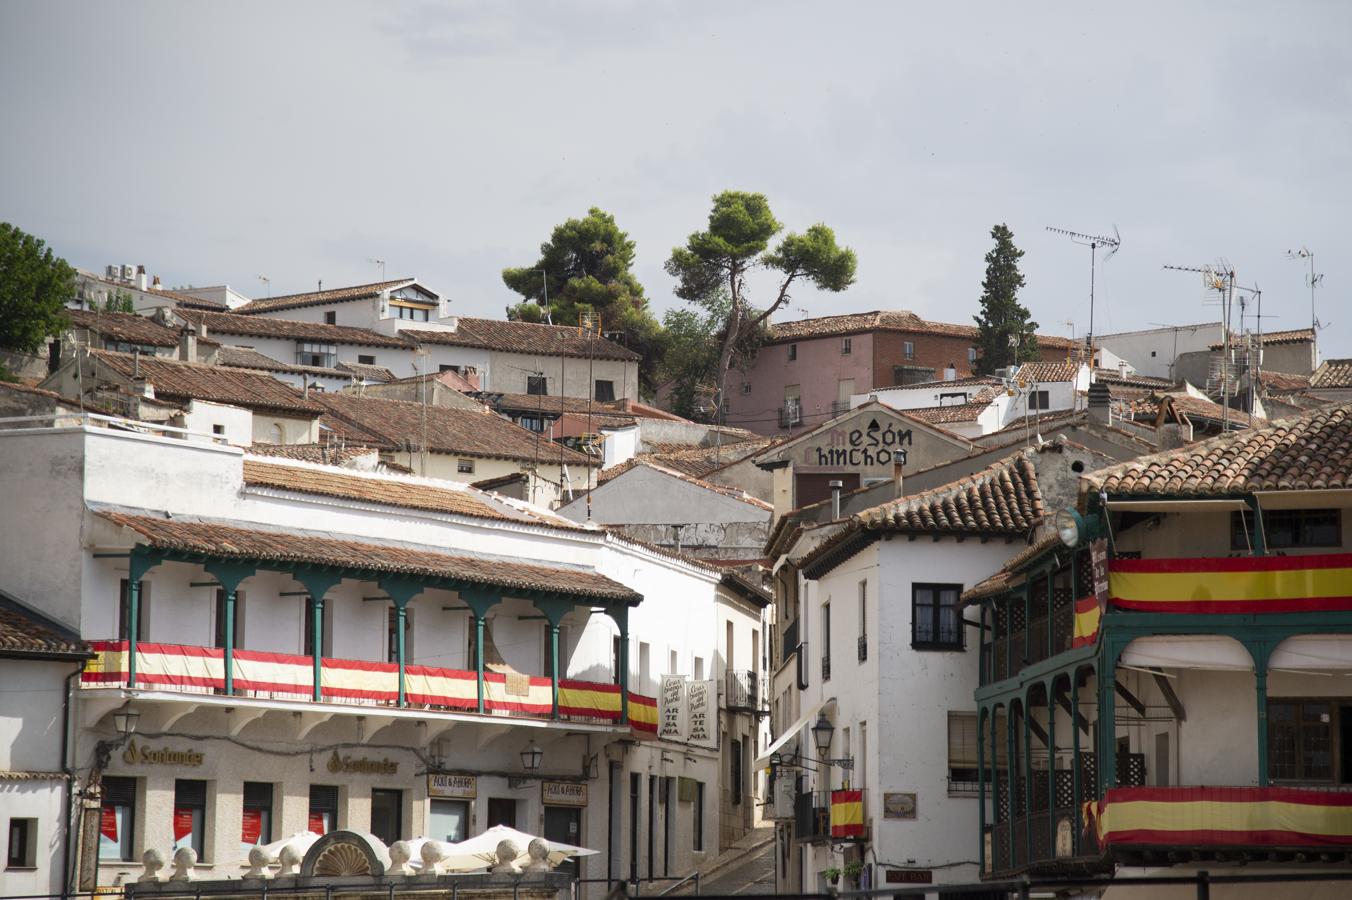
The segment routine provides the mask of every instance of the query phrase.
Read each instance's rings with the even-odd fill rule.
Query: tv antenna
[[[386,262],[384,259],[376,258],[367,258],[367,262],[374,264],[379,266],[381,271],[381,280],[382,282],[386,280]]]
[[[1229,379],[1228,362],[1232,349],[1230,334],[1230,314],[1235,286],[1235,273],[1233,267],[1223,260],[1217,264],[1199,267],[1167,265],[1162,266],[1166,270],[1201,273],[1206,292],[1215,291],[1222,308],[1221,370],[1220,375],[1221,386],[1222,424],[1223,432],[1229,430]]]
[[[1074,243],[1090,246],[1091,250],[1090,318],[1089,327],[1086,337],[1086,346],[1089,352],[1091,369],[1093,365],[1094,301],[1097,250],[1101,247],[1111,248],[1105,255],[1105,263],[1117,253],[1121,246],[1120,233],[1114,224],[1114,236],[1092,235],[1050,226],[1045,227],[1047,231],[1070,237]]]
[[[256,278],[266,285],[267,295],[270,299],[271,294],[270,293],[271,289],[270,285],[272,280],[267,276],[259,274]]]
[[[1302,245],[1301,250],[1289,250],[1285,253],[1288,259],[1303,259],[1308,262],[1309,270],[1306,276],[1306,282],[1310,289],[1311,297],[1311,313],[1312,329],[1318,330],[1326,326],[1318,320],[1315,310],[1315,289],[1322,285],[1323,274],[1316,273],[1314,269],[1314,253]]]

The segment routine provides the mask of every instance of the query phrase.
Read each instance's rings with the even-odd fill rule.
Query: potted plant
[[[827,883],[833,886],[836,885],[841,874],[841,869],[836,867],[830,867],[822,870],[822,874]]]
[[[843,869],[843,873],[848,882],[856,886],[864,867],[861,861],[853,861],[846,864]]]

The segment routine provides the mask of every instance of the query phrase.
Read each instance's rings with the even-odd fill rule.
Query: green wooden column
[[[978,744],[977,748],[978,760],[978,814],[979,818],[978,841],[978,875],[985,873],[986,869],[985,843],[986,825],[986,787],[984,767],[985,757],[986,724],[988,717],[986,708],[978,707]],[[984,606],[982,618],[984,623]]]
[[[1012,868],[1016,865],[1015,840],[1015,814],[1017,807],[1015,799],[1015,787],[1016,787],[1014,742],[1015,734],[1011,704],[1006,706],[1006,740],[1007,750],[1006,765],[1008,808],[1008,867]]]
[[[1254,556],[1267,556],[1266,537],[1261,506],[1257,497],[1250,495],[1244,499],[1250,509],[1253,521],[1252,530],[1252,547]]]
[[[1100,669],[1097,673],[1098,701],[1098,722],[1099,728],[1096,767],[1098,786],[1098,798],[1102,799],[1105,792],[1116,786],[1116,735],[1115,710],[1116,698],[1115,689],[1116,665],[1121,649],[1117,640],[1105,635],[1100,638],[1103,644]]]
[[[1072,736],[1072,789],[1073,821],[1074,825],[1072,837],[1073,856],[1079,854],[1082,827],[1080,757],[1080,729],[1078,721],[1078,672],[1072,670],[1070,684],[1070,701],[1071,713],[1070,720]]]
[[[1028,700],[1031,691],[1025,690],[1022,697],[1023,703],[1023,725],[1022,748],[1023,788],[1024,800],[1023,804],[1025,840],[1025,863],[1030,862],[1032,858],[1032,813],[1031,801],[1032,797],[1031,734],[1031,711]]]
[[[317,702],[322,700],[322,668],[325,597],[327,592],[342,581],[342,575],[321,569],[297,569],[290,572],[290,577],[299,583],[308,591],[312,614],[312,665],[313,669],[312,682],[312,699]]]
[[[477,700],[476,711],[483,714],[486,710],[484,680],[484,647],[486,616],[488,611],[502,599],[501,594],[493,593],[483,589],[466,587],[458,590],[459,596],[471,610],[476,634],[475,647],[475,665],[477,688]]]
[[[1056,835],[1056,817],[1054,813],[1056,809],[1056,733],[1055,728],[1056,714],[1055,677],[1047,682],[1046,694],[1047,706],[1048,793],[1049,847],[1053,859],[1055,857]]]
[[[550,668],[552,703],[552,718],[559,719],[559,635],[561,619],[574,607],[574,601],[559,595],[543,595],[534,599],[533,603],[546,617],[549,630],[551,653]]]
[[[1026,581],[1021,592],[1023,607],[1023,621],[1024,625],[1022,639],[1021,657],[1017,667],[1011,666],[1011,674],[1020,671],[1029,663],[1029,641],[1032,625],[1030,618],[1032,585],[1033,581],[1030,576]],[[1025,722],[1027,718],[1025,713]]]
[[[400,578],[382,578],[376,584],[391,597],[396,614],[396,661],[398,666],[397,681],[397,706],[401,708],[407,706],[406,691],[406,645],[407,607],[411,600],[426,589],[422,583],[410,579]]]
[[[1270,642],[1262,641],[1246,641],[1245,644],[1253,659],[1255,676],[1255,696],[1257,708],[1257,750],[1258,782],[1260,786],[1269,786],[1269,761],[1267,676],[1268,664],[1272,650],[1279,641]]]
[[[629,724],[629,690],[628,686],[629,668],[629,648],[628,607],[621,606],[609,609],[608,613],[616,623],[619,629],[620,645],[618,681],[620,686],[621,706],[620,724]]]
[[[218,582],[225,594],[225,605],[224,614],[226,618],[224,630],[225,644],[223,653],[224,690],[226,695],[234,695],[234,654],[237,637],[234,626],[238,587],[242,582],[256,573],[257,569],[254,563],[231,560],[222,560],[204,563],[202,568]]]
[[[159,565],[162,560],[159,556],[148,553],[143,547],[135,547],[131,552],[129,558],[128,589],[128,620],[127,624],[128,646],[128,688],[135,688],[137,681],[137,660],[140,619],[140,582],[149,571]]]

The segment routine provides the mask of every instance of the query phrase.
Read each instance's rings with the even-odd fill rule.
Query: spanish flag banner
[[[1102,612],[1097,598],[1091,596],[1075,602],[1074,626],[1072,638],[1072,647],[1076,648],[1094,644],[1098,636]]]
[[[559,684],[559,700],[560,712],[566,715],[592,717],[601,719],[618,720],[621,712],[621,698],[619,685],[570,680],[561,680]]]
[[[656,698],[644,696],[630,691],[629,696],[629,716],[631,729],[637,737],[655,739],[657,735],[658,713]]]
[[[831,792],[830,829],[832,838],[862,837],[864,835],[862,790],[837,790]]]
[[[1113,560],[1109,575],[1111,603],[1120,609],[1173,613],[1230,613],[1249,614],[1352,610],[1352,553],[1312,556]]]
[[[1273,846],[1278,847],[1352,845],[1352,793],[1275,787],[1136,787],[1109,789],[1101,802],[1086,804],[1086,822],[1092,823],[1102,847],[1118,844],[1156,845]]]

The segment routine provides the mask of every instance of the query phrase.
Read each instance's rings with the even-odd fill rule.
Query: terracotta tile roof
[[[90,649],[74,631],[0,593],[0,657],[31,657],[59,659],[82,659],[90,656]]]
[[[949,424],[975,422],[990,406],[995,397],[995,392],[988,390],[982,390],[969,403],[941,406],[896,410],[903,414],[920,420],[929,424]]]
[[[1259,417],[1253,417],[1241,410],[1230,409],[1227,418],[1224,406],[1207,399],[1200,398],[1184,392],[1172,392],[1165,394],[1157,395],[1158,402],[1169,407],[1176,413],[1181,413],[1191,419],[1220,423],[1228,419],[1231,428],[1241,427],[1246,428],[1267,421]]]
[[[1060,410],[1041,413],[1034,411],[1026,424],[1022,416],[999,429],[982,436],[979,441],[998,435],[1018,434],[1021,438],[1026,428],[1036,433],[1039,427],[1058,426],[1065,424],[1072,419],[1087,419],[1086,411],[1082,410]],[[991,445],[982,443],[982,452]],[[940,463],[945,466],[950,463]]]
[[[327,343],[340,343],[367,346],[412,349],[411,342],[396,336],[385,335],[368,329],[311,322],[303,322],[269,317],[240,315],[236,313],[217,313],[189,310],[178,310],[179,314],[191,321],[206,325],[208,335],[217,334],[253,337],[268,337]]]
[[[553,415],[564,413],[586,414],[589,410],[594,414],[620,415],[624,413],[617,402],[590,401],[586,398],[506,393],[479,391],[476,397],[492,408],[505,411],[534,413],[538,411]]]
[[[1151,389],[1167,389],[1173,386],[1171,380],[1133,374],[1124,375],[1118,369],[1096,368],[1093,371],[1094,381],[1112,386],[1118,385]]]
[[[218,352],[216,364],[224,367],[310,375],[351,380],[351,373],[334,368],[288,364],[271,358],[251,348],[228,346],[223,346]]]
[[[246,455],[253,456],[286,459],[335,466],[342,466],[354,460],[379,455],[377,448],[356,446],[330,446],[319,443],[282,445],[260,443],[244,448]]]
[[[150,548],[269,563],[322,565],[373,573],[388,573],[497,586],[513,590],[556,592],[630,604],[642,599],[635,591],[590,569],[526,563],[507,558],[447,554],[430,547],[334,538],[330,535],[291,530],[274,532],[250,523],[163,518],[103,510],[96,513],[104,519],[135,532]]]
[[[10,771],[0,770],[0,781],[37,781],[41,780],[56,781],[66,780],[69,776],[59,772],[33,771]]]
[[[949,380],[936,380],[886,388],[878,388],[874,390],[887,390],[891,391],[920,389],[931,390],[939,388],[955,386],[985,385],[994,387],[1003,385],[1002,380],[991,376],[972,375]]]
[[[298,466],[246,459],[243,464],[244,482],[249,485],[456,515],[549,526],[570,530],[588,530],[575,522],[532,508],[512,505],[471,487],[452,487],[453,482],[433,483],[428,479],[399,478],[321,468],[313,466]]]
[[[448,369],[440,372],[428,372],[424,374],[392,379],[391,384],[416,384],[426,380],[436,381],[453,390],[469,395],[478,393],[480,389],[479,379],[476,373],[472,378],[452,370]]]
[[[1034,467],[1027,451],[1011,455],[978,472],[946,485],[886,503],[855,515],[852,520],[867,530],[937,533],[1000,534],[1025,534],[1045,513]]]
[[[841,336],[876,331],[887,331],[975,338],[977,333],[976,325],[943,323],[926,320],[908,310],[879,310],[875,311],[804,319],[795,321],[775,323],[770,326],[767,343],[778,343],[832,336]],[[1044,348],[1069,348],[1074,343],[1068,339],[1046,335],[1038,335],[1039,345]]]
[[[1271,392],[1283,392],[1305,390],[1311,387],[1311,376],[1304,376],[1263,370],[1259,371],[1259,382]]]
[[[392,290],[414,283],[415,279],[406,278],[332,289],[328,290],[279,296],[254,300],[236,309],[239,314],[249,315],[271,311],[355,300],[373,297],[386,290]]]
[[[605,469],[598,478],[598,484],[604,484],[640,466],[645,467],[696,486],[757,507],[768,512],[773,510],[773,506],[751,495],[739,488],[712,483],[693,476],[659,464],[651,460],[634,457],[624,463]]]
[[[1315,334],[1312,328],[1269,332],[1262,335],[1262,342],[1265,346],[1286,344],[1305,343],[1315,341]],[[1216,342],[1210,345],[1209,350],[1221,350],[1222,342]],[[1242,339],[1241,335],[1232,335],[1231,340],[1233,344],[1239,344]]]
[[[510,422],[485,408],[463,409],[406,401],[361,397],[349,394],[321,393],[312,396],[326,410],[320,424],[351,442],[364,443],[389,449],[409,443],[420,445],[425,417],[428,450],[472,456],[591,467],[599,464],[594,458],[560,446]]]
[[[107,338],[130,344],[163,347],[179,347],[180,336],[177,331],[160,324],[147,317],[132,313],[95,312],[86,310],[69,309],[64,312],[73,327],[88,330]],[[208,338],[199,339],[199,344],[214,346],[217,342]]]
[[[1027,382],[1045,383],[1068,382],[1074,381],[1080,368],[1077,363],[1040,361],[1021,364],[1017,373],[1017,379]]]
[[[371,364],[344,362],[338,362],[335,367],[339,371],[351,373],[363,381],[383,383],[393,382],[395,377],[392,371],[385,367]]]
[[[1324,361],[1311,377],[1310,386],[1317,389],[1352,388],[1352,359],[1329,359]]]
[[[623,471],[631,463],[648,462],[701,480],[721,468],[729,466],[765,449],[777,441],[773,438],[757,439],[724,444],[721,448],[711,447],[691,447],[683,446],[657,452],[638,454],[629,461],[603,470],[598,476],[598,483],[603,483]]]
[[[180,402],[193,399],[236,405],[247,408],[280,411],[292,414],[315,415],[323,409],[312,400],[305,398],[300,391],[270,376],[255,371],[171,360],[141,355],[138,364],[130,354],[107,351],[91,351],[91,357],[127,379],[139,365],[139,374],[153,385],[156,399]]]
[[[520,322],[460,317],[455,330],[436,330],[405,327],[399,333],[420,343],[471,347],[503,352],[631,361],[640,360],[640,355],[616,343],[600,337],[588,337],[580,328]]]
[[[227,311],[229,307],[223,302],[195,296],[178,291],[168,290],[162,288],[156,289],[151,288],[151,293],[167,297],[174,301],[176,307],[212,311],[216,310]]]
[[[1261,427],[1221,435],[1173,451],[1147,456],[1084,476],[1081,483],[1118,495],[1154,495],[1199,496],[1263,491],[1352,488],[1352,404],[1338,404]]]

